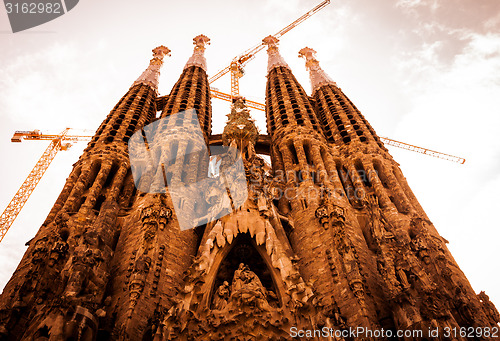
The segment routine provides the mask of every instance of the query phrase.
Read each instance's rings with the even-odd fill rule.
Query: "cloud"
[[[436,11],[440,6],[438,0],[398,0],[395,7],[399,7],[404,9],[409,10],[415,9],[420,7],[423,8],[430,8],[432,12],[433,11]]]
[[[497,137],[500,124],[500,111],[498,104],[500,91],[500,34],[469,32],[467,36],[467,42],[460,52],[449,59],[440,58],[442,41],[425,42],[415,48],[415,52],[404,51],[393,58],[406,95],[412,100],[411,110],[401,118],[394,132],[394,138],[465,157],[466,164],[457,168],[447,164],[406,163],[405,175],[412,180],[412,188],[427,189],[417,195],[430,217],[435,222],[439,232],[449,239],[452,253],[476,291],[486,290],[495,302],[500,298],[499,279],[494,278],[485,271],[493,260],[498,258],[495,235],[497,226],[491,225],[497,221],[495,207],[500,207],[500,199],[497,194],[500,190],[500,142]],[[474,250],[473,256],[469,250]]]

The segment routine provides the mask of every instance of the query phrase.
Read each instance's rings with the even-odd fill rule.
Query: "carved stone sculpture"
[[[226,307],[228,298],[229,298],[230,293],[229,288],[229,283],[225,280],[221,286],[219,286],[219,287],[215,293],[213,301],[213,309],[218,310],[222,310]]]
[[[80,243],[75,249],[71,257],[68,261],[65,271],[67,274],[67,284],[64,292],[64,296],[70,298],[75,298],[80,295],[87,296],[91,301],[98,291],[102,291],[101,287],[105,279],[102,273],[98,272],[100,264],[104,260],[99,238],[95,232],[89,232],[80,237]]]
[[[267,296],[266,290],[258,277],[254,272],[249,269],[247,265],[241,263],[235,272],[231,287],[231,299],[236,301],[238,305],[248,305],[256,307],[263,310],[270,310],[271,308],[266,298]]]

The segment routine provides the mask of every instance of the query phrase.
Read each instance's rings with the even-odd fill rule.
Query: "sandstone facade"
[[[320,67],[311,48],[300,50],[311,76],[313,95],[308,96],[280,55],[275,38],[266,37],[269,58],[266,92],[267,137],[258,133],[242,98],[235,98],[223,135],[211,135],[212,114],[204,51],[209,38],[202,36],[195,37],[195,50],[169,96],[157,96],[158,72],[169,49],[157,47],[150,65],[108,115],[72,171],[56,203],[35,237],[28,242],[28,249],[0,298],[0,340],[292,340],[291,330],[318,330],[345,331],[362,327],[371,330],[422,330],[426,340],[460,340],[493,339],[493,334],[472,337],[459,335],[445,336],[444,328],[498,328],[500,315],[483,291],[477,296],[407,184],[403,174],[365,118],[331,78]],[[181,232],[170,193],[145,193],[136,189],[126,146],[133,133],[150,123],[188,109],[196,109],[197,117],[182,124],[200,123],[206,145],[236,146],[241,154],[247,178],[248,199],[229,215]],[[194,183],[205,176],[209,159],[191,159],[188,173],[174,162],[170,170]],[[384,338],[332,333],[325,340],[380,339]],[[187,203],[193,209],[214,204],[205,192],[195,202]],[[181,153],[190,147],[182,143],[182,136],[170,137]],[[437,328],[441,329],[438,337],[424,333]],[[259,155],[270,154],[271,166]]]

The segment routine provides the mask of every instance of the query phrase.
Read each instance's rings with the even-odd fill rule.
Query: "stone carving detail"
[[[220,286],[219,287],[215,293],[213,301],[213,309],[218,310],[222,310],[226,307],[228,299],[229,299],[230,291],[229,285],[227,281],[224,281],[222,285]]]
[[[387,240],[394,238],[393,230],[393,226],[389,223],[380,208],[378,199],[376,195],[372,194],[369,194],[365,197],[364,206],[368,211],[369,215],[370,232],[375,242],[379,244]]]
[[[242,263],[235,272],[232,282],[230,300],[238,306],[244,305],[253,306],[261,310],[272,310],[266,298],[267,296],[267,291],[256,274],[250,270],[248,266]]]
[[[338,282],[339,279],[338,278],[339,274],[335,263],[335,256],[332,250],[328,249],[327,250],[327,257],[331,272],[335,282]]]
[[[262,311],[269,311],[274,310],[269,304],[268,299],[276,299],[275,293],[266,289],[262,284],[258,276],[245,264],[241,263],[237,270],[235,271],[231,286],[226,280],[217,289],[214,294],[212,305],[214,310],[227,310],[240,309],[245,306]]]
[[[66,298],[75,299],[79,297],[92,302],[99,302],[103,294],[102,289],[106,282],[109,275],[101,266],[104,259],[103,247],[103,243],[99,236],[94,232],[88,232],[79,238],[79,243],[66,265],[63,271],[67,280],[67,284],[63,294]]]
[[[151,290],[150,295],[152,296],[156,296],[156,292],[158,288],[159,280],[160,279],[163,260],[164,257],[165,247],[164,245],[160,245],[158,253],[158,256],[155,268],[153,281]]]
[[[127,270],[126,279],[127,277],[125,284],[128,285],[130,281],[130,277],[131,277],[134,270],[135,261],[137,253],[137,250],[133,250],[132,253],[131,258],[130,258]],[[124,289],[125,291],[125,288]]]
[[[56,264],[63,259],[64,259],[68,252],[69,247],[67,243],[67,242],[64,241],[60,239],[58,239],[54,244],[51,250],[50,249],[49,257],[48,266],[53,268],[55,264]]]
[[[96,339],[97,334],[98,322],[97,318],[87,309],[81,306],[77,306],[74,313],[69,321],[65,322],[62,335],[62,339],[65,340],[91,341]]]
[[[482,304],[483,309],[488,318],[492,321],[496,323],[500,323],[500,315],[493,303],[490,300],[488,295],[483,291],[482,291],[477,295],[480,300]]]
[[[316,210],[315,214],[318,219],[319,219],[320,223],[324,228],[328,228],[329,224],[329,214],[327,206],[321,205]]]
[[[325,229],[331,226],[333,228],[343,228],[345,221],[345,212],[344,208],[333,203],[332,202],[332,192],[323,186],[322,185],[321,192],[321,202],[320,206],[316,209],[315,216],[319,219],[320,223]]]
[[[30,267],[25,277],[26,279],[23,283],[16,286],[17,292],[13,292],[11,298],[17,297],[13,304],[14,309],[26,306],[39,286],[45,263],[48,252],[48,237],[45,236],[35,241]]]
[[[163,231],[170,220],[172,216],[172,212],[170,208],[166,207],[164,196],[160,195],[156,195],[153,199],[154,203],[150,204],[142,209],[140,218],[143,228],[143,243],[144,247],[148,250],[153,247],[153,241],[155,237],[158,230]]]
[[[128,317],[130,318],[139,299],[144,288],[146,282],[146,278],[150,270],[151,264],[151,258],[146,254],[141,254],[135,262],[134,268],[132,272],[129,284],[129,298]]]
[[[44,261],[48,251],[48,237],[42,237],[35,242],[34,247],[33,254],[31,262],[36,266],[40,266],[43,261]]]
[[[461,284],[455,288],[453,302],[457,311],[461,321],[473,321],[475,316],[477,315],[478,307],[473,304],[472,298],[468,296],[464,289],[464,288]]]
[[[342,219],[338,219],[337,223],[332,231],[334,244],[340,257],[341,263],[345,273],[351,290],[362,306],[365,306],[365,297],[366,293],[363,275],[360,267],[357,253],[352,242],[347,234],[346,235],[345,226]]]

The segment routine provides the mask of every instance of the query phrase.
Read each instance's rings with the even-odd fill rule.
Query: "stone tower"
[[[168,97],[157,94],[159,70],[170,50],[163,46],[156,48],[149,66],[107,116],[71,173],[57,201],[36,236],[27,243],[28,249],[0,298],[0,340],[278,340],[295,339],[358,340],[400,339],[455,340],[494,339],[500,316],[484,292],[476,295],[412,192],[400,170],[366,119],[330,77],[320,67],[313,50],[305,47],[299,53],[311,75],[312,95],[308,96],[280,54],[275,37],[264,38],[268,51],[266,98],[267,135],[259,134],[242,97],[234,99],[223,134],[211,133],[212,112],[204,51],[209,39],[202,34],[194,39],[194,51]],[[147,147],[137,155],[145,170],[139,180],[135,177],[131,143],[137,133]],[[241,159],[244,189],[236,193],[228,182],[233,178],[231,163]],[[481,328],[482,335],[464,336],[460,328]],[[228,212],[217,215],[213,211],[225,202]],[[189,188],[212,178],[196,192]],[[225,194],[214,191],[213,183],[220,183]],[[201,139],[194,140],[191,134],[198,126]],[[152,130],[163,139],[147,140]],[[194,222],[188,229],[182,228],[186,221]],[[271,165],[260,155],[270,155]],[[177,158],[164,157],[174,151]],[[182,181],[184,187],[171,186]],[[191,200],[184,200],[187,191]]]

